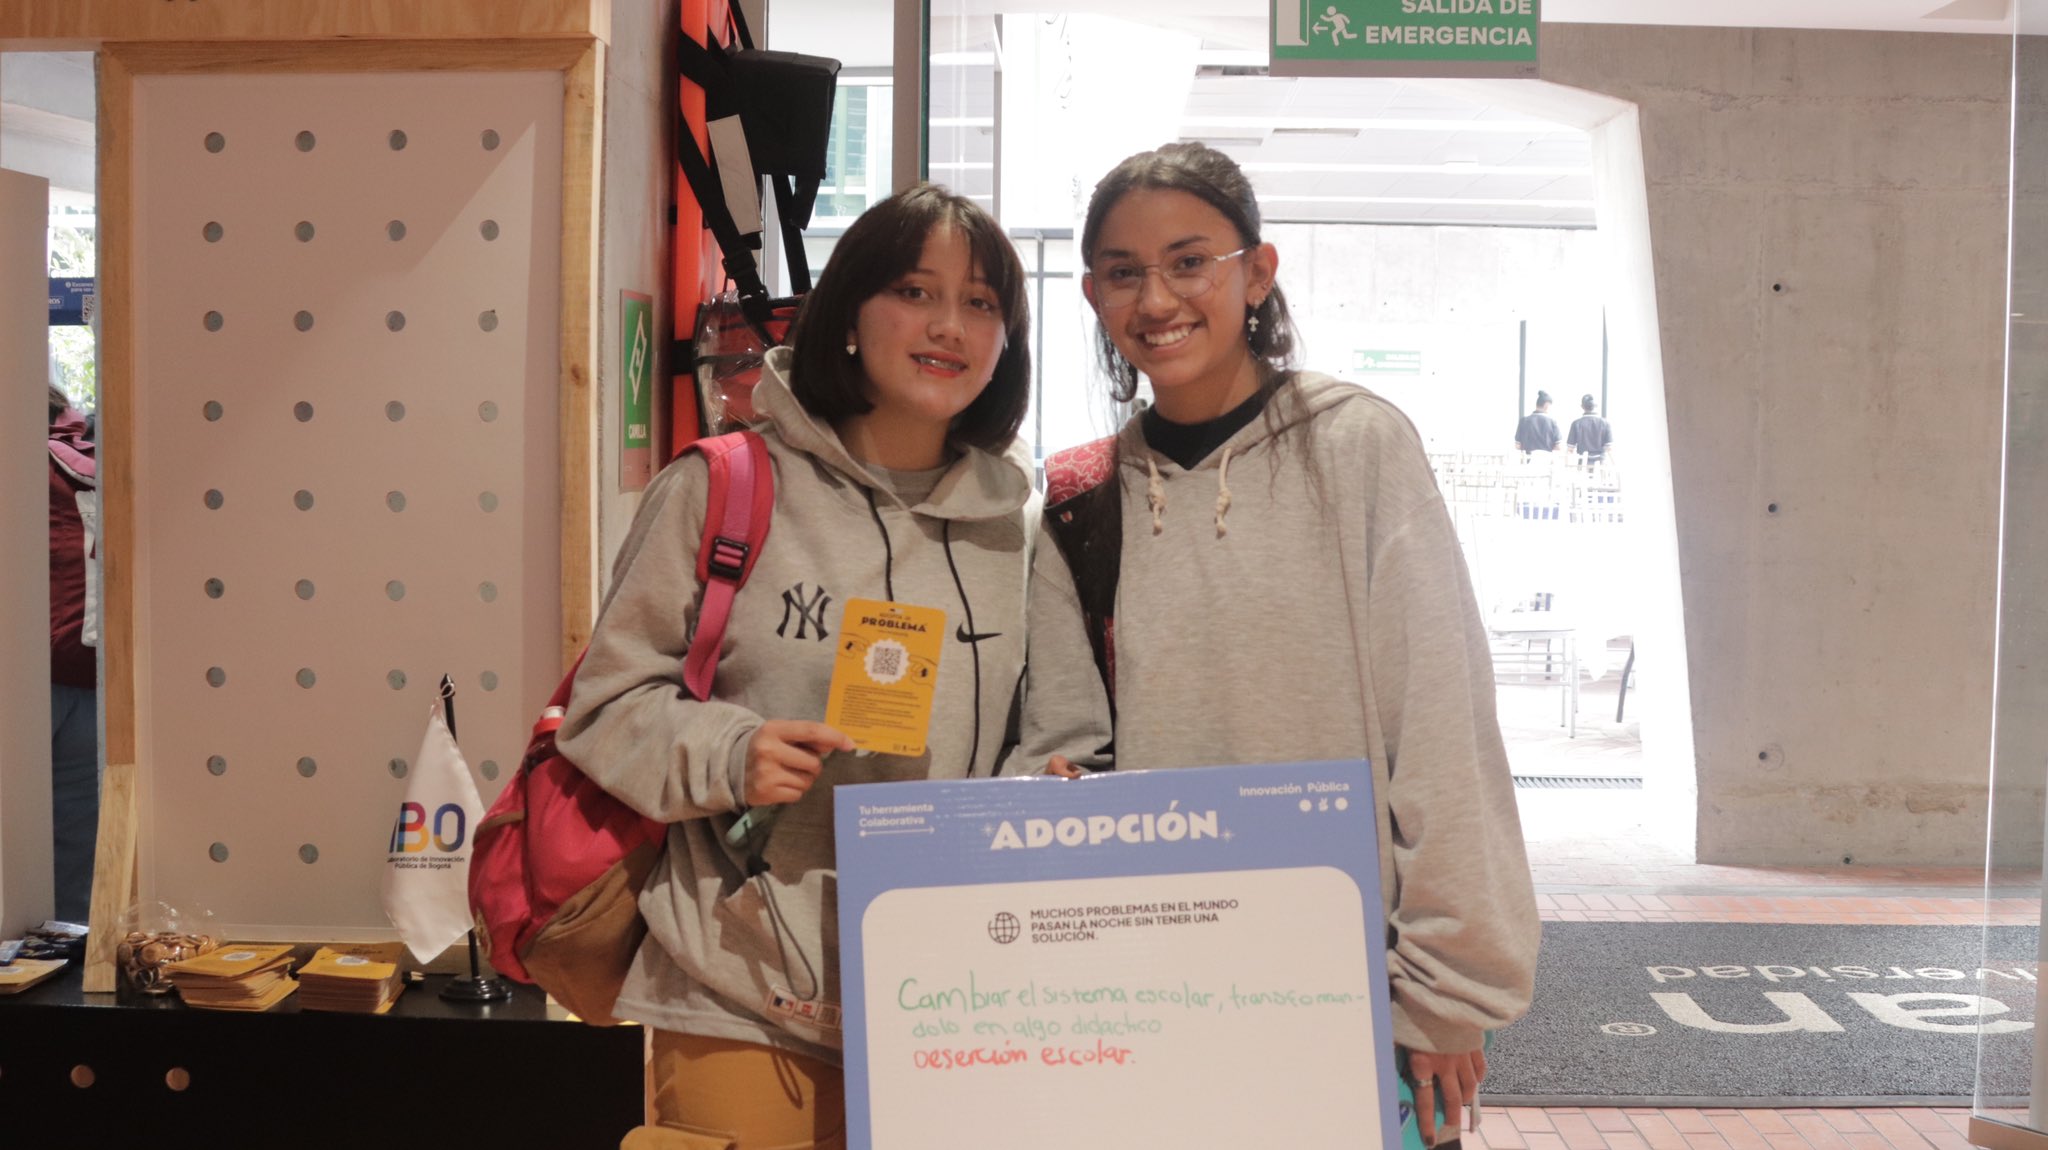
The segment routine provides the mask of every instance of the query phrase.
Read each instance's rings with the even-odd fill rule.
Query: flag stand
[[[467,932],[469,960],[469,974],[467,978],[457,975],[441,989],[439,997],[447,1001],[472,1004],[486,1004],[509,1000],[512,996],[511,986],[505,980],[482,976],[476,934],[473,928]],[[451,677],[444,674],[440,686],[444,715],[451,739],[456,738],[456,724],[454,712],[454,685]]]
[[[439,998],[452,1002],[482,1004],[509,1000],[512,995],[511,987],[504,979],[483,977],[480,971],[477,941],[474,928],[467,935],[470,964],[469,977],[456,976],[440,990]]]

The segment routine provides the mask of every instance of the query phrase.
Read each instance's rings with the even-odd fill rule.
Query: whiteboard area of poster
[[[1351,762],[1102,775],[1074,783],[1045,779],[839,787],[837,803],[850,1146],[916,1150],[972,1144],[988,1147],[1183,1145],[1397,1146],[1394,1081],[1374,812],[1367,766]]]

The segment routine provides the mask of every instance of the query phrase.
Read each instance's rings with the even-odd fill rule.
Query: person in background
[[[1562,436],[1557,423],[1548,413],[1553,398],[1545,391],[1539,390],[1533,411],[1520,419],[1515,435],[1516,449],[1525,453],[1536,452],[1552,452],[1559,446]]]
[[[604,788],[644,815],[670,824],[664,855],[638,896],[648,927],[613,1012],[651,1027],[655,1123],[630,1132],[623,1150],[844,1147],[845,1132],[833,797],[836,785],[1044,771],[1061,749],[1092,766],[1109,737],[1108,718],[1065,566],[1050,548],[1033,549],[1032,457],[1015,435],[1027,410],[1031,380],[1025,272],[999,224],[969,199],[926,184],[885,199],[851,224],[797,315],[788,346],[769,350],[753,399],[776,477],[772,525],[747,586],[736,595],[710,700],[697,702],[679,687],[696,611],[694,572],[709,480],[707,463],[693,454],[668,467],[648,489],[617,560],[607,601],[575,680],[556,745]],[[844,603],[859,598],[943,610],[944,655],[937,670],[926,750],[921,755],[857,754],[850,736],[824,723]],[[1041,748],[1028,764],[1003,759],[1021,681],[1024,746]],[[780,812],[768,826],[737,831],[741,814],[770,806]],[[1072,669],[1067,697],[1040,667]],[[1045,729],[1070,717],[1078,724],[1064,742]]]
[[[53,383],[49,388],[49,503],[53,822],[56,919],[83,924],[89,911],[98,823],[99,791],[98,700],[91,576],[96,526],[96,466],[94,445],[87,436],[87,421]]]
[[[1490,652],[1457,539],[1416,428],[1396,407],[1362,387],[1293,366],[1296,332],[1276,277],[1280,254],[1261,238],[1261,213],[1248,177],[1226,154],[1187,141],[1126,158],[1095,186],[1083,227],[1084,293],[1097,315],[1096,351],[1118,401],[1131,402],[1142,373],[1155,399],[1110,439],[1049,460],[1046,525],[1070,563],[1114,704],[1116,770],[1365,758],[1373,771],[1395,1042],[1419,1108],[1404,1137],[1441,1146],[1457,1141],[1457,1116],[1485,1074],[1484,1036],[1523,1015],[1532,995],[1539,926],[1509,767],[1496,717]]]
[[[1577,452],[1581,462],[1591,465],[1601,463],[1611,449],[1613,439],[1610,423],[1595,413],[1596,402],[1591,393],[1582,396],[1581,404],[1583,414],[1570,426],[1566,445]]]

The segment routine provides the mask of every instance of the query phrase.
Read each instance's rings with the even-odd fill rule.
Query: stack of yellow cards
[[[301,989],[300,1004],[303,1009],[378,1014],[389,1012],[403,988],[400,964],[404,951],[403,942],[390,942],[321,947],[298,973]]]
[[[7,965],[0,966],[0,995],[17,993],[53,976],[68,964],[66,959],[41,959],[19,958]]]
[[[228,944],[208,953],[167,965],[165,972],[187,1005],[200,1008],[263,1012],[299,989],[289,974],[292,947],[288,944],[253,945]]]

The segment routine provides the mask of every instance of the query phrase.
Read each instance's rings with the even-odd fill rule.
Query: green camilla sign
[[[1270,73],[1276,76],[1536,77],[1541,0],[1272,0]]]

